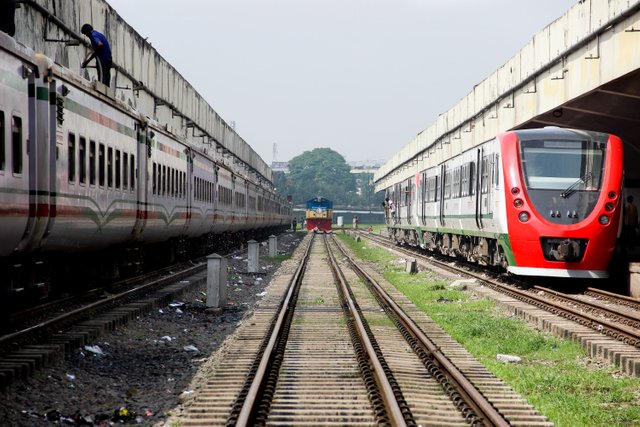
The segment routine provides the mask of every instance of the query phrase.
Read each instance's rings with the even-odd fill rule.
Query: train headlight
[[[611,199],[615,199],[617,196],[616,192],[612,191],[611,190],[608,194],[608,197]]]
[[[522,207],[524,203],[522,199],[515,199],[514,202],[513,201],[515,207],[518,208]]]
[[[521,211],[519,215],[518,216],[519,220],[522,222],[527,222],[530,218],[530,216],[528,212],[524,211],[522,213]]]
[[[511,192],[514,196],[515,195],[519,194],[520,190],[519,188],[515,187],[514,186],[511,190]]]
[[[605,209],[608,213],[609,212],[613,211],[614,207],[614,204],[610,202],[609,202],[605,204]]]
[[[601,215],[599,218],[599,223],[602,225],[606,225],[610,222],[610,218],[606,215]]]

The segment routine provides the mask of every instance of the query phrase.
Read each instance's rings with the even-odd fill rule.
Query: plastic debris
[[[265,290],[264,292],[258,293],[255,295],[259,297],[263,297],[268,294],[267,293]]]
[[[96,345],[97,346],[92,346],[86,345],[85,344],[84,349],[94,354],[99,355],[104,355],[104,353],[100,347]]]
[[[519,356],[503,354],[497,354],[497,360],[506,363],[516,363],[521,362],[521,358]]]
[[[174,303],[170,303],[169,306],[174,308],[177,307],[181,307],[185,305],[185,303],[183,302],[176,302]]]
[[[67,373],[66,376],[66,378],[70,381],[74,381],[76,378],[76,376],[72,374]]]
[[[175,338],[168,336],[165,336],[161,337],[161,340],[168,342],[170,342],[175,339]]]
[[[188,352],[199,352],[199,350],[193,345],[187,345],[189,346],[184,346],[183,349]]]
[[[180,308],[176,308],[176,311],[174,311],[178,314],[183,314],[183,312]]]

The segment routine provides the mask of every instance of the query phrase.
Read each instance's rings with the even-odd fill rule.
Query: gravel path
[[[181,401],[189,397],[189,386],[198,369],[252,310],[261,297],[279,263],[266,264],[268,247],[260,244],[261,275],[242,274],[247,268],[246,255],[229,259],[228,306],[220,315],[205,312],[205,285],[189,293],[179,300],[102,337],[88,347],[78,350],[55,366],[40,371],[31,379],[12,385],[0,393],[0,426],[105,425],[125,424],[136,425],[162,425]],[[278,236],[278,254],[291,254],[303,237],[302,233],[286,233]]]

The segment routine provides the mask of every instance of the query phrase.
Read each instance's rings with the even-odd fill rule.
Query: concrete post
[[[343,216],[338,216],[337,219],[337,227],[343,227]]]
[[[247,271],[250,273],[254,273],[258,271],[259,257],[259,251],[258,242],[254,240],[250,240],[246,243],[248,243],[248,264]]]
[[[227,259],[215,254],[213,254],[207,257],[207,299],[206,304],[208,308],[221,309],[226,305],[227,299],[226,278],[227,280]]]
[[[418,271],[417,265],[417,261],[414,257],[414,259],[407,260],[406,267],[406,272],[410,274],[416,274]]]
[[[269,238],[269,257],[273,257],[277,256],[277,248],[278,244],[277,241],[277,237],[274,235],[270,235]]]

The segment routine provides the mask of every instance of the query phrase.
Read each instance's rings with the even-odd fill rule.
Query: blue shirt
[[[105,36],[97,31],[93,30],[91,33],[90,40],[93,47],[97,55],[102,62],[111,61],[112,57],[110,46]],[[98,45],[102,42],[102,46]]]

